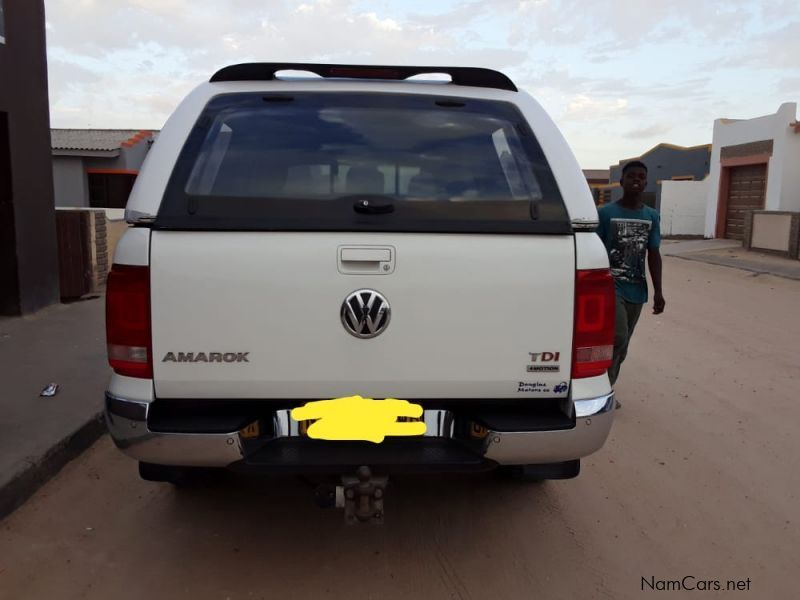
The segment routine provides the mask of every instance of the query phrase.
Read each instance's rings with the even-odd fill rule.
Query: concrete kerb
[[[104,305],[100,299],[89,299],[79,302],[55,305],[32,315],[0,319],[0,413],[4,415],[0,428],[0,519],[22,504],[65,465],[94,443],[106,429],[102,419],[103,397],[109,375],[105,344]],[[41,392],[52,383],[58,386],[55,395],[43,396]]]
[[[761,268],[744,264],[734,259],[727,259],[709,256],[686,254],[669,254],[670,257],[689,261],[698,262],[742,270],[758,275],[769,275],[786,279],[800,281],[800,269],[797,273],[789,272],[781,272],[774,269],[769,269]]]
[[[665,255],[674,256],[709,251],[735,249],[742,249],[741,242],[733,240],[723,239],[707,239],[703,238],[685,239],[666,238],[662,241],[661,252]]]
[[[41,487],[55,475],[68,463],[77,457],[88,448],[107,431],[103,413],[99,412],[71,434],[55,443],[46,453],[27,465],[4,481],[0,481],[0,519],[5,517],[23,504]]]
[[[706,240],[678,241],[665,241],[662,247],[662,254],[665,256],[742,270],[757,275],[770,275],[792,280],[800,280],[800,261],[793,259],[768,255],[743,248],[740,241],[721,239],[708,239]]]

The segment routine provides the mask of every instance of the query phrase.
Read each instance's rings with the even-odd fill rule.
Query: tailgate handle
[[[341,248],[341,260],[343,263],[350,262],[389,262],[391,259],[391,252],[389,249],[357,248]]]
[[[338,247],[337,252],[338,269],[340,273],[348,275],[389,275],[394,272],[396,256],[396,249],[392,246],[350,245]]]

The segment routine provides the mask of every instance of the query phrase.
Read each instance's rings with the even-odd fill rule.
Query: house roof
[[[66,151],[87,151],[100,152],[117,151],[122,147],[130,147],[143,140],[152,137],[156,131],[152,130],[108,129],[51,129],[51,149]]]
[[[589,179],[593,180],[597,179],[608,180],[610,175],[610,169],[583,169],[583,174],[588,181]]]
[[[690,151],[694,151],[702,149],[706,149],[710,153],[712,148],[712,144],[703,144],[692,146],[684,146],[668,143],[659,143],[654,146],[645,152],[638,156],[621,160],[614,167],[622,166],[625,163],[636,160],[641,160],[645,157],[659,148],[666,148],[677,151],[682,151],[686,152]]]

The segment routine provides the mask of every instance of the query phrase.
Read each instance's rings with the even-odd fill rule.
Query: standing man
[[[600,207],[598,234],[608,251],[611,273],[615,281],[616,295],[616,315],[613,363],[608,372],[611,384],[615,384],[622,363],[626,357],[629,343],[643,306],[648,301],[648,290],[645,269],[646,256],[654,288],[653,315],[664,312],[665,302],[662,291],[662,262],[660,252],[660,217],[657,211],[643,203],[643,193],[647,184],[647,166],[639,161],[630,161],[623,168],[620,182],[624,195],[619,201]],[[622,405],[617,401],[616,408]]]

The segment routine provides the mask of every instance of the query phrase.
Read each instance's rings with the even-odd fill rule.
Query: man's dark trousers
[[[625,360],[630,340],[642,310],[643,304],[632,303],[628,302],[618,295],[616,301],[615,334],[613,354],[613,363],[608,372],[611,385],[614,385],[618,377],[621,364]]]

